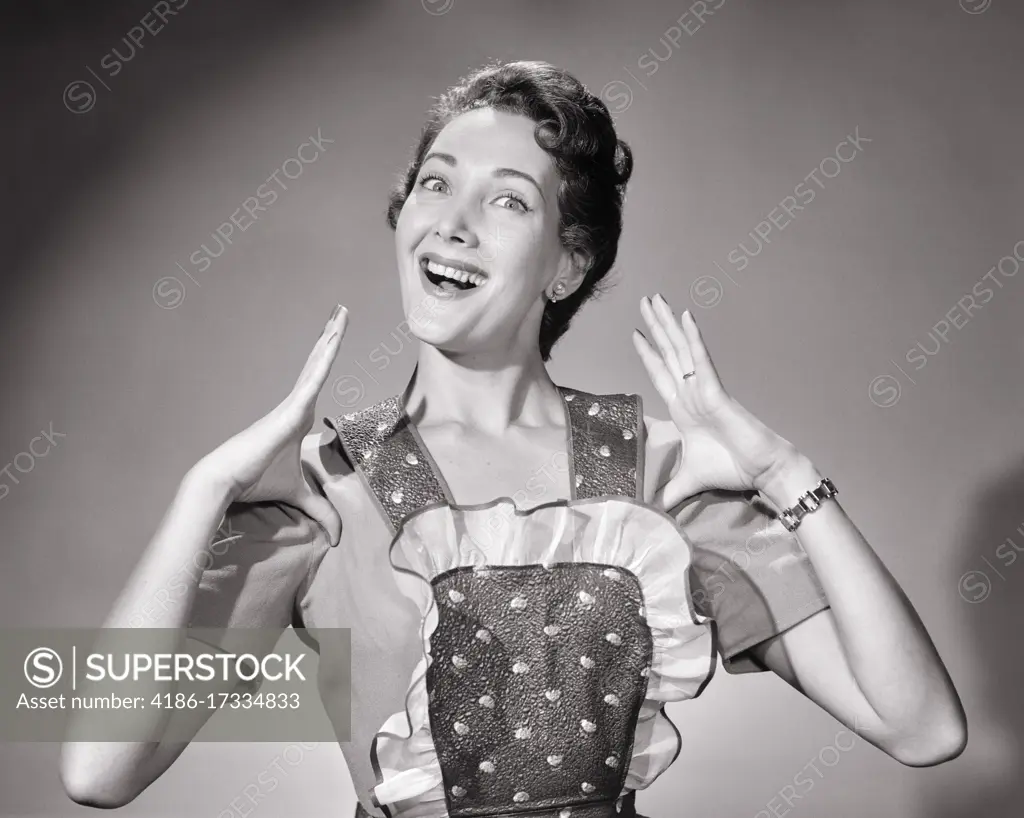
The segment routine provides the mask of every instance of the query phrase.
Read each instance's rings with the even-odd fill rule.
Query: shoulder
[[[314,478],[321,486],[332,480],[342,479],[355,473],[353,466],[340,443],[338,433],[332,420],[324,416],[323,421],[325,429],[312,431],[303,438],[300,448],[300,459],[307,479]]]
[[[593,427],[603,421],[633,431],[637,437],[637,443],[643,446],[645,486],[657,486],[667,481],[679,458],[679,438],[672,420],[660,420],[645,413],[642,395],[634,393],[594,393],[568,386],[559,386],[574,426]]]
[[[659,419],[644,413],[642,417],[645,430],[646,443],[648,447],[661,448],[671,447],[680,443],[680,439],[674,423],[670,420]]]
[[[594,393],[568,386],[557,386],[558,390],[562,397],[574,427],[608,425],[639,432],[642,424],[642,398],[634,393]]]
[[[642,432],[646,445],[660,447],[671,446],[673,441],[679,442],[673,421],[654,418],[645,412],[643,398],[638,393],[594,393],[568,386],[558,386],[559,390],[566,402],[570,412],[589,416],[598,420],[616,417],[634,422]]]
[[[698,519],[715,526],[763,525],[762,519],[771,517],[775,514],[754,490],[710,489],[683,500],[671,508],[663,508],[682,524]],[[664,506],[662,490],[678,471],[683,461],[682,441],[673,421],[660,419],[644,414],[645,443],[644,452],[645,498],[660,507]]]
[[[644,456],[645,488],[651,493],[663,486],[674,476],[680,465],[682,452],[681,440],[674,424],[671,420],[664,420],[643,414],[644,438]]]

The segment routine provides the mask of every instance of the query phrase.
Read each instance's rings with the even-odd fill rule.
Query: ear
[[[553,282],[562,281],[565,285],[565,291],[560,298],[564,298],[573,293],[581,286],[591,265],[591,260],[588,254],[582,251],[566,251],[559,266],[559,270]]]

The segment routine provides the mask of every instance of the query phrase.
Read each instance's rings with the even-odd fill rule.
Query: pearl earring
[[[554,287],[554,295],[551,296],[550,300],[555,301],[557,300],[565,293],[566,287],[565,283],[559,280]]]

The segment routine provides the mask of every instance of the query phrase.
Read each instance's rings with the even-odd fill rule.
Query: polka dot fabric
[[[560,564],[549,568],[534,566],[454,569],[433,581],[439,621],[431,639],[431,662],[426,677],[432,733],[445,783],[451,816],[477,815],[494,804],[529,804],[536,809],[616,799],[624,785],[629,752],[653,654],[653,642],[643,614],[643,598],[638,579],[624,570],[589,564]]]

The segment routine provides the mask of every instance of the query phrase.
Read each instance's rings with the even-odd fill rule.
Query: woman
[[[634,796],[673,764],[681,743],[663,705],[699,695],[713,674],[717,650],[730,672],[771,671],[904,765],[929,766],[958,756],[967,741],[964,712],[944,666],[907,598],[833,497],[833,486],[794,445],[764,425],[725,391],[691,315],[677,319],[661,296],[640,301],[648,334],[633,333],[635,348],[672,420],[650,419],[636,395],[596,395],[553,384],[543,364],[581,305],[593,295],[615,260],[632,153],[616,136],[607,108],[569,74],[544,63],[519,62],[483,68],[447,92],[433,108],[405,177],[393,193],[387,219],[394,230],[404,310],[421,346],[414,375],[402,394],[327,422],[330,432],[311,435],[315,405],[347,326],[347,310],[336,307],[292,392],[274,411],[206,456],[191,470],[106,626],[126,627],[131,612],[187,558],[205,552],[224,515],[239,537],[160,619],[159,626],[299,627],[352,629],[351,739],[341,742],[360,801],[357,816],[602,816],[635,814]],[[130,801],[171,764],[186,744],[155,740],[148,744],[65,743],[61,774],[70,796],[81,803],[112,807]],[[332,694],[348,671],[337,654],[322,650],[320,685],[328,714],[341,725]]]

